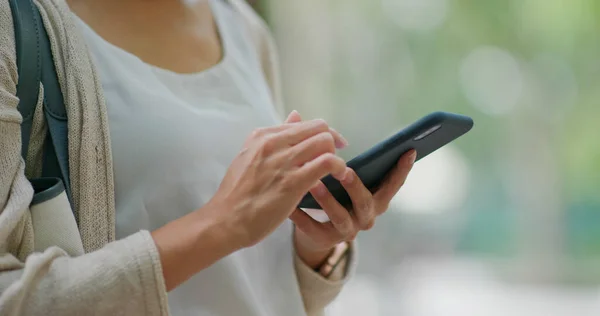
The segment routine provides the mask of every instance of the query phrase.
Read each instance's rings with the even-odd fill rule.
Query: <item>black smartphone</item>
[[[417,151],[416,162],[468,132],[473,126],[473,120],[467,116],[444,112],[434,112],[424,117],[363,153],[348,162],[347,166],[353,169],[365,185],[371,192],[375,192],[381,183],[398,162],[402,155],[412,149]],[[339,181],[330,175],[321,179],[324,184],[341,205],[349,208],[352,204],[351,199]],[[304,196],[299,205],[300,208],[321,209],[320,205],[316,202],[310,193]]]

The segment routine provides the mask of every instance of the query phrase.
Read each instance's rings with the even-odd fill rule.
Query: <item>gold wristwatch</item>
[[[348,242],[342,242],[335,246],[328,258],[319,266],[318,271],[324,278],[329,278],[338,265],[347,257],[349,252],[350,246]]]

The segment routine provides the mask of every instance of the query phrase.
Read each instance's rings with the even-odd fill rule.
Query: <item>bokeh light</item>
[[[381,216],[373,230],[359,234],[361,258],[356,277],[366,282],[368,302],[375,292],[380,305],[365,315],[435,316],[439,315],[484,316],[507,315],[589,316],[600,312],[600,245],[600,144],[597,140],[600,92],[600,11],[599,0],[492,0],[454,1],[450,0],[298,1],[264,0],[282,51],[287,109],[298,109],[306,118],[323,117],[347,137],[352,145],[340,154],[348,160],[398,130],[399,122],[407,123],[434,111],[447,111],[470,115],[477,127],[459,140],[418,162],[401,192],[391,202],[389,214]],[[364,301],[357,295],[342,294],[334,304],[353,306]],[[312,215],[326,221],[326,216],[317,210]],[[350,280],[349,291],[356,293]],[[502,280],[490,278],[501,274]]]
[[[448,0],[382,0],[382,7],[384,12],[392,21],[403,29],[409,31],[429,31],[440,27],[446,19],[448,8]]]
[[[461,152],[451,145],[447,145],[419,161],[414,165],[408,179],[403,187],[397,195],[393,198],[391,205],[391,209],[397,211],[411,213],[433,214],[455,210],[460,208],[464,203],[468,195],[470,180],[470,173],[468,165],[465,158]]]
[[[521,100],[523,90],[524,82],[523,76],[518,61],[508,52],[499,48],[493,47],[480,47],[471,52],[463,61],[460,70],[460,81],[465,95],[472,105],[481,111],[489,115],[500,115],[509,113]]]
[[[533,59],[528,65],[530,75],[527,81],[526,98],[527,104],[531,104],[536,112],[541,116],[554,120],[563,118],[566,113],[572,108],[578,97],[578,84],[572,69],[563,59],[551,54],[540,54]]]

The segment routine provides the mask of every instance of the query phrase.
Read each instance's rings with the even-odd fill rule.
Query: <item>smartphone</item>
[[[473,120],[467,116],[444,112],[434,112],[422,118],[383,141],[348,162],[347,166],[355,171],[364,184],[371,192],[375,192],[387,175],[395,166],[403,154],[412,149],[417,150],[416,162],[438,149],[467,133],[473,126]],[[340,204],[348,208],[352,205],[351,199],[339,181],[330,175],[321,179],[324,184]],[[316,202],[310,193],[304,196],[299,205],[300,208],[321,209],[320,205]]]

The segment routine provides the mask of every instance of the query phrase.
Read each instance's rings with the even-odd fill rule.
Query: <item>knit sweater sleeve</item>
[[[33,189],[24,174],[24,162],[21,156],[21,145],[20,124],[22,119],[17,109],[16,84],[18,77],[16,63],[15,41],[12,17],[8,1],[0,1],[0,315],[168,315],[166,292],[161,270],[158,252],[149,233],[141,232],[78,257],[69,257],[63,249],[51,247],[42,252],[33,252],[34,230],[29,206],[33,195]]]

